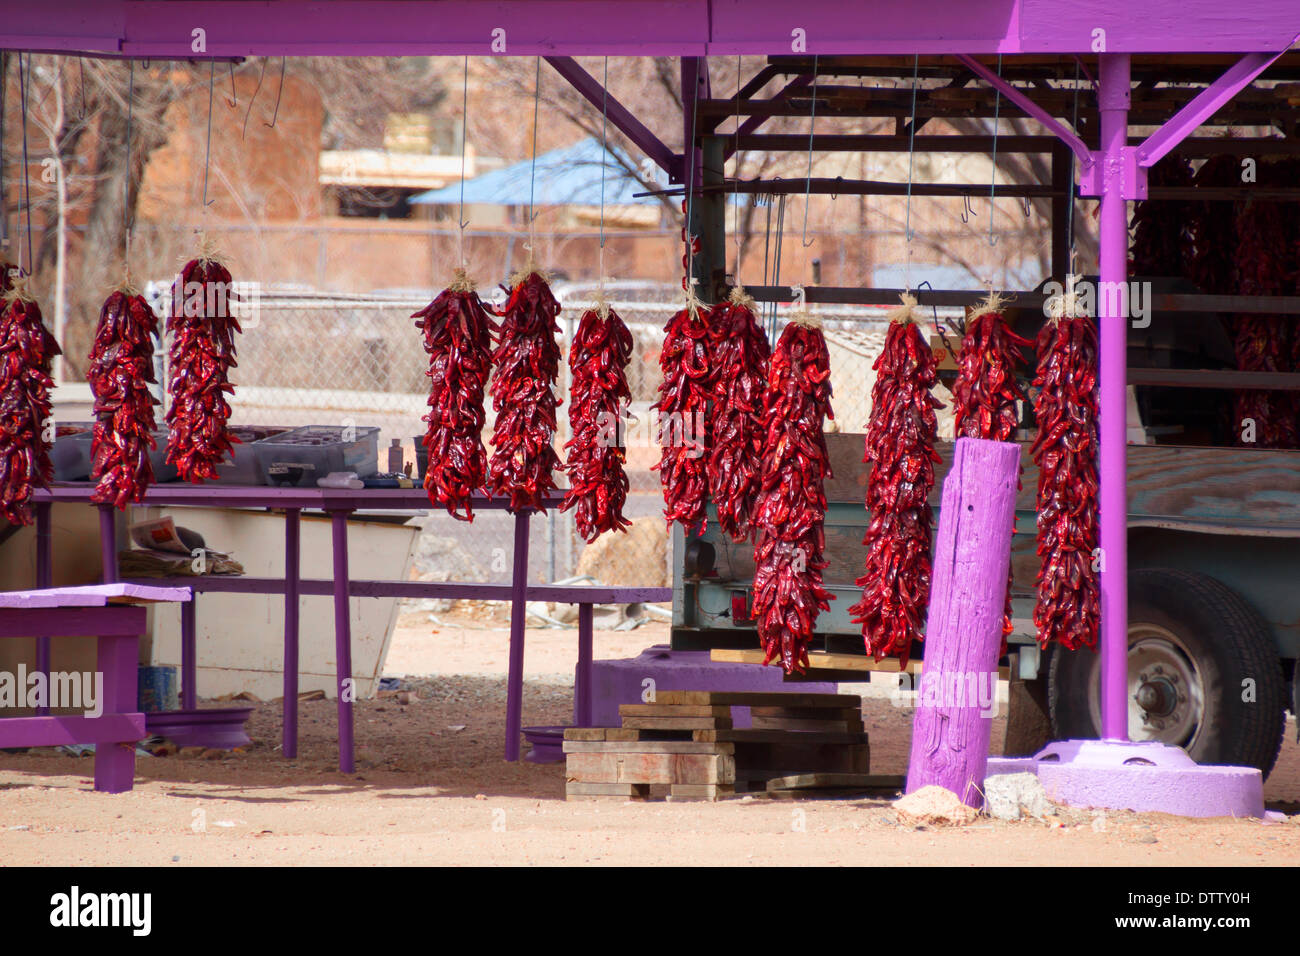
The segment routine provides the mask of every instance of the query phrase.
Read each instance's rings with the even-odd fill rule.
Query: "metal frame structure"
[[[681,56],[685,149],[678,157],[611,97],[610,120],[654,161],[699,193],[687,226],[703,243],[692,265],[703,297],[715,298],[725,282],[723,196],[727,136],[716,134],[717,122],[736,113],[736,102],[711,98],[706,56],[756,54],[776,57],[742,92],[748,115],[730,147],[754,147],[764,115],[804,115],[808,57],[818,57],[818,73],[831,68],[834,56],[859,59],[836,68],[903,72],[912,67],[948,77],[949,88],[986,83],[1048,128],[1054,171],[1049,195],[1056,210],[1069,200],[1072,158],[1079,163],[1081,194],[1100,196],[1101,282],[1126,281],[1126,202],[1146,196],[1145,169],[1225,108],[1241,122],[1266,119],[1237,94],[1292,46],[1300,30],[1300,11],[1263,0],[1240,0],[1227,9],[1217,0],[1154,0],[1140,5],[1124,0],[938,0],[908,3],[808,0],[794,7],[779,0],[621,0],[611,3],[570,0],[405,0],[308,3],[289,0],[50,0],[5,11],[0,48],[146,58],[235,58],[256,55],[543,55],[590,100],[602,92],[568,57],[593,54]],[[1126,317],[1104,298],[1101,310],[1101,537],[1107,560],[1102,575],[1103,736],[1125,740],[1126,571],[1125,468]],[[894,148],[914,134],[896,97],[819,85],[817,115],[895,115]],[[1066,60],[1092,63],[1085,71],[1095,95],[1074,131],[1059,122],[1065,99],[1050,74]],[[762,101],[753,96],[778,75],[793,77],[777,95]],[[1053,272],[1063,273],[1069,244],[1053,241]],[[1159,124],[1155,134],[1130,144],[1130,124]],[[1294,57],[1283,57],[1278,75],[1295,75]],[[856,290],[862,301],[878,301],[879,290]],[[943,111],[928,105],[916,125]],[[1161,87],[1171,78],[1199,88]],[[807,302],[821,301],[822,290],[808,289]],[[762,289],[760,295],[780,297],[786,290]],[[1001,73],[992,66],[991,57],[1004,57]],[[844,148],[867,148],[859,141],[843,141]],[[945,145],[925,136],[924,149]],[[845,190],[839,181],[818,188]]]

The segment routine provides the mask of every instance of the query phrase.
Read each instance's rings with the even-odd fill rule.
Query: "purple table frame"
[[[96,669],[104,676],[102,711],[98,717],[49,714],[49,707],[38,708],[36,716],[0,718],[0,747],[32,747],[83,744],[96,744],[94,763],[94,790],[113,794],[131,790],[133,785],[136,743],[147,736],[144,714],[136,710],[138,643],[148,624],[145,606],[107,603],[110,599],[129,600],[133,591],[145,601],[180,600],[183,608],[192,603],[188,592],[151,587],[133,589],[128,586],[111,595],[90,595],[86,587],[0,593],[0,639],[38,635],[38,668],[49,677],[49,638],[56,636],[96,635],[97,647]]]
[[[223,486],[218,482],[205,485],[165,484],[150,488],[142,505],[279,510],[285,514],[285,578],[238,576],[203,576],[150,579],[139,583],[191,587],[196,599],[182,606],[181,707],[189,710],[196,706],[196,605],[199,592],[284,594],[284,685],[282,753],[291,759],[297,755],[298,641],[298,598],[308,594],[334,597],[338,718],[339,769],[344,773],[355,773],[353,704],[355,693],[351,684],[351,641],[348,605],[350,597],[411,597],[507,601],[511,602],[511,633],[507,690],[505,760],[519,760],[522,716],[522,689],[526,604],[529,600],[573,604],[579,607],[578,666],[575,684],[574,719],[578,727],[592,724],[593,605],[671,601],[671,587],[569,587],[527,584],[529,514],[515,514],[513,570],[511,584],[350,580],[347,558],[347,520],[354,511],[429,510],[429,501],[423,489],[348,489]],[[334,574],[333,580],[300,578],[300,518],[303,510],[320,511],[330,515]],[[51,503],[90,503],[91,484],[69,483],[36,492],[38,527],[37,569],[52,567],[49,510]],[[117,543],[112,508],[98,505],[105,580],[116,580]],[[506,501],[476,496],[474,508],[506,510]],[[545,500],[548,507],[558,507],[563,497],[554,493]]]

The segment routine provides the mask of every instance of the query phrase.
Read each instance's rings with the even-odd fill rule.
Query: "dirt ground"
[[[134,792],[111,796],[91,790],[92,759],[43,750],[0,755],[0,864],[187,865],[577,864],[646,865],[849,864],[1040,865],[1048,859],[1059,865],[1296,865],[1300,860],[1300,759],[1293,721],[1276,771],[1264,785],[1270,807],[1292,814],[1285,822],[1222,819],[1195,821],[1154,814],[1063,810],[1047,822],[1002,823],[984,819],[956,830],[899,826],[887,800],[774,801],[741,797],[717,803],[564,802],[564,765],[502,761],[507,634],[496,621],[436,623],[409,617],[395,636],[385,672],[404,677],[405,697],[392,692],[356,705],[358,773],[346,777],[336,771],[335,701],[301,702],[299,758],[288,762],[279,755],[280,704],[258,703],[249,724],[254,744],[243,753],[139,758]],[[562,723],[570,720],[575,631],[529,630],[524,725]],[[910,737],[911,714],[874,695],[863,702],[875,773],[904,773]],[[597,658],[627,657],[666,639],[666,626],[653,625],[626,632],[597,631]],[[996,720],[993,750],[999,750],[1004,721]]]

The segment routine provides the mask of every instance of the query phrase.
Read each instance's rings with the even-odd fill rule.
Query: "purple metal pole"
[[[1100,492],[1099,512],[1101,559],[1101,735],[1106,740],[1128,741],[1127,675],[1126,408],[1127,317],[1124,313],[1127,297],[1099,294],[1099,400]],[[1130,57],[1126,54],[1101,54],[1098,97],[1101,119],[1102,187],[1100,209],[1100,288],[1117,288],[1106,283],[1127,283],[1127,204],[1122,191],[1123,158],[1121,154],[1127,138],[1127,116],[1130,100]]]
[[[519,760],[522,705],[522,678],[524,653],[530,512],[522,511],[515,516],[514,553],[511,606],[511,630],[508,671],[506,722],[505,760],[513,762]]]
[[[36,585],[38,589],[46,589],[52,587],[52,570],[51,503],[45,502],[36,505],[36,534],[37,544]],[[51,666],[51,637],[46,635],[36,637],[36,670],[46,676],[46,686],[49,687],[48,678]],[[47,716],[50,708],[42,706],[36,709],[37,716]]]
[[[117,558],[116,528],[114,511],[112,505],[99,505],[99,516],[101,547],[101,579],[103,583],[114,583],[118,581]]]
[[[197,593],[194,593],[190,601],[182,603],[180,607],[181,619],[181,707],[184,711],[197,709],[197,668],[196,615]]]
[[[578,609],[578,658],[575,687],[574,708],[574,725],[580,727],[588,727],[593,725],[592,704],[593,660],[593,605],[589,603],[581,603]]]
[[[282,754],[287,758],[296,758],[298,737],[297,728],[297,710],[299,654],[300,517],[301,510],[292,508],[285,511],[286,546],[285,551],[284,639],[284,649]]]
[[[339,766],[340,772],[350,774],[355,773],[354,746],[353,699],[355,693],[351,673],[349,578],[347,547],[347,529],[348,511],[331,511],[332,527],[337,690]]]

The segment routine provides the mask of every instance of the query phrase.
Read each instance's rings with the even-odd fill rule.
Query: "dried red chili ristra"
[[[605,306],[583,312],[570,349],[569,365],[572,378],[569,411],[571,437],[566,444],[569,485],[561,510],[575,509],[575,524],[580,535],[589,543],[605,531],[625,531],[632,523],[622,515],[630,484],[624,466],[626,456],[620,438],[622,417],[631,395],[625,372],[634,347],[632,335],[617,313]]]
[[[1005,442],[1012,441],[1018,424],[1017,401],[1028,401],[1016,379],[1016,371],[1021,359],[1020,349],[1033,343],[1014,332],[1000,311],[1000,304],[994,296],[977,308],[967,317],[965,334],[958,358],[959,372],[953,388],[955,436],[977,438]],[[1006,652],[1006,638],[1012,631],[1011,591],[1013,574],[1009,572],[1004,612],[1002,653]]]
[[[1188,272],[1191,249],[1188,232],[1191,218],[1188,203],[1168,200],[1145,200],[1135,203],[1132,221],[1133,236],[1130,261],[1130,274],[1141,276],[1183,276]],[[1190,163],[1183,157],[1167,156],[1148,171],[1148,186],[1153,187],[1185,187],[1193,185]]]
[[[1250,296],[1285,296],[1295,285],[1291,263],[1295,253],[1288,241],[1288,229],[1281,205],[1271,201],[1248,200],[1238,203],[1235,224],[1237,260],[1237,293]],[[1293,448],[1297,445],[1296,409],[1293,397],[1279,391],[1239,390],[1234,393],[1234,430],[1238,443],[1246,447]],[[1280,372],[1290,371],[1291,350],[1289,340],[1292,333],[1291,322],[1282,317],[1249,313],[1235,315],[1233,345],[1239,371]],[[1270,165],[1259,169],[1261,182],[1268,185],[1278,178],[1278,170]],[[1246,435],[1245,422],[1254,422],[1254,435]]]
[[[472,494],[485,483],[487,461],[481,433],[485,422],[484,396],[492,365],[492,336],[496,327],[463,269],[456,271],[453,285],[439,294],[429,305],[412,316],[423,335],[424,348],[430,359],[426,374],[430,379],[429,411],[422,419],[429,424],[423,441],[428,453],[424,487],[432,504],[444,507],[453,518],[473,522]]]
[[[158,330],[158,320],[144,297],[118,289],[109,296],[102,308],[91,352],[87,377],[95,398],[94,412],[97,418],[92,437],[92,480],[99,482],[91,497],[94,502],[114,505],[123,511],[130,502],[140,502],[155,479],[148,451],[157,446],[151,432],[157,427],[153,407],[157,403],[146,386],[156,381],[153,370],[154,337]]]
[[[52,416],[50,393],[53,383],[50,373],[53,359],[61,350],[43,323],[39,307],[21,284],[14,289],[10,264],[0,262],[0,282],[3,286],[3,299],[0,303],[0,517],[12,524],[27,525],[33,522],[31,498],[35,485],[47,486],[53,475],[45,429]]]
[[[752,520],[756,531],[753,612],[767,664],[778,657],[786,674],[807,672],[808,649],[819,612],[828,608],[833,597],[823,586],[823,570],[829,565],[824,557],[825,479],[832,477],[824,434],[824,422],[832,416],[829,354],[821,329],[798,317],[785,327],[772,355],[763,403],[760,485]]]
[[[1056,642],[1068,649],[1095,648],[1099,631],[1099,583],[1093,564],[1098,541],[1097,330],[1093,320],[1085,315],[1068,316],[1046,322],[1039,333],[1035,407],[1038,431],[1030,451],[1039,469],[1037,496],[1037,550],[1041,563],[1036,582],[1038,593],[1033,617],[1041,646]],[[1066,313],[1074,310],[1065,302]]]
[[[913,641],[922,641],[930,587],[932,510],[927,499],[934,484],[934,464],[941,461],[934,450],[937,428],[935,409],[944,407],[930,392],[937,379],[937,361],[913,318],[914,298],[904,295],[903,306],[893,312],[883,349],[873,366],[876,375],[866,436],[864,461],[873,463],[867,482],[866,505],[871,517],[863,540],[867,548],[864,573],[855,583],[864,588],[862,599],[849,610],[861,625],[866,651],[878,659],[897,652],[902,666],[908,662]]]
[[[662,460],[651,467],[659,470],[665,504],[664,515],[670,527],[673,521],[679,522],[686,533],[702,533],[707,525],[707,451],[710,445],[707,416],[714,380],[711,364],[709,311],[688,294],[688,305],[671,318],[666,327],[660,358],[663,380],[659,387],[660,398],[650,408],[658,412]]]
[[[232,276],[223,264],[206,254],[185,264],[173,288],[167,328],[172,337],[169,353],[170,379],[168,389],[171,401],[165,417],[170,429],[165,461],[176,464],[180,478],[195,483],[218,478],[217,466],[226,461],[238,439],[228,426],[231,409],[226,397],[235,390],[229,379],[229,370],[235,366],[235,334],[242,330],[233,314]]]
[[[495,375],[491,383],[493,407],[497,414],[491,443],[495,449],[487,465],[490,495],[510,495],[512,513],[529,508],[545,512],[544,497],[556,487],[553,471],[562,465],[553,446],[558,402],[554,390],[562,352],[556,338],[560,307],[543,277],[534,271],[516,284],[499,314],[502,318],[498,343],[493,355]]]
[[[710,363],[716,374],[707,469],[707,482],[722,531],[737,541],[747,540],[753,532],[751,519],[758,490],[761,461],[763,401],[772,349],[753,312],[753,300],[737,286],[727,300],[715,306],[710,315],[712,345]]]

